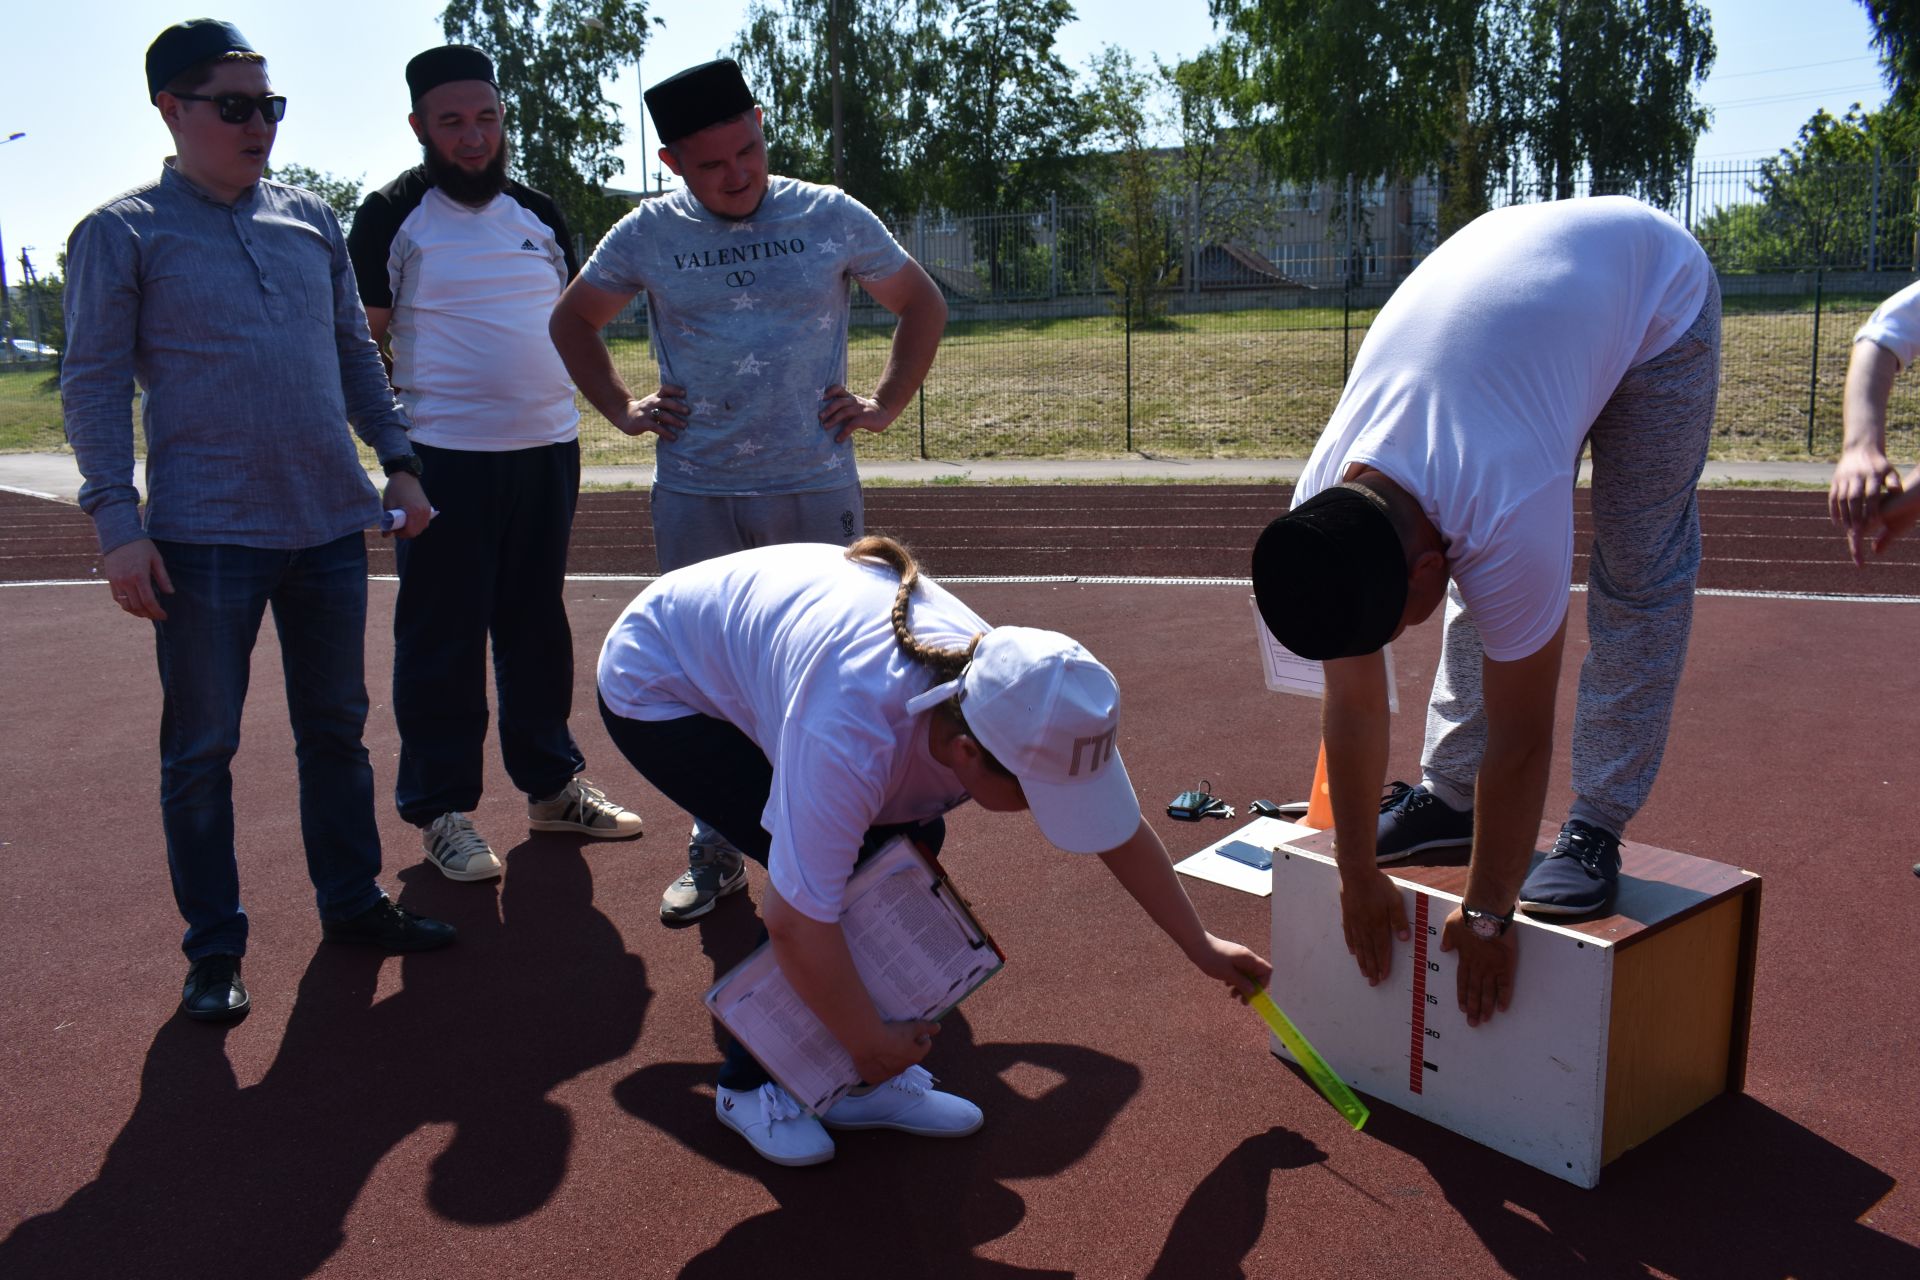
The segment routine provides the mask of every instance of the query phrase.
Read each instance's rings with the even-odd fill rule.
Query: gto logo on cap
[[[1069,776],[1080,776],[1082,751],[1087,751],[1087,772],[1095,772],[1113,755],[1116,733],[1116,729],[1109,729],[1103,734],[1075,739],[1070,763]]]

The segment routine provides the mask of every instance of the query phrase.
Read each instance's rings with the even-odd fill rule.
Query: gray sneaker
[[[480,836],[467,816],[458,812],[447,812],[423,829],[423,843],[428,858],[448,879],[465,882],[497,878],[503,874],[503,863],[485,839]]]
[[[671,925],[688,923],[710,912],[721,897],[737,892],[746,887],[745,855],[725,845],[690,842],[688,854],[689,868],[664,893],[660,908],[661,922]]]
[[[625,839],[640,835],[642,828],[641,816],[608,799],[603,792],[585,779],[576,777],[554,796],[544,800],[529,798],[529,829],[535,831],[557,831],[579,834],[598,839]]]

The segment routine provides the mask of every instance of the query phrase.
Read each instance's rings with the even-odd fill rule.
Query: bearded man
[[[422,829],[427,858],[452,880],[473,881],[499,877],[504,863],[468,818],[480,799],[487,728],[486,653],[492,641],[502,757],[509,778],[529,799],[529,827],[607,839],[635,836],[642,822],[579,777],[585,761],[569,729],[573,687],[573,646],[564,600],[564,573],[579,484],[578,416],[568,375],[546,335],[547,315],[578,267],[565,220],[549,197],[510,180],[495,69],[481,50],[455,44],[422,52],[405,69],[413,107],[408,121],[423,148],[423,163],[369,196],[358,211],[348,242],[371,333],[389,350],[394,391],[409,411],[422,484],[435,511],[430,526],[398,547],[393,704],[402,744],[395,799],[402,818]]]

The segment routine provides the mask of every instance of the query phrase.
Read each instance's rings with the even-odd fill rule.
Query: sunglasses
[[[257,110],[267,123],[277,123],[284,118],[288,99],[280,95],[264,95],[257,97],[240,94],[205,95],[189,93],[179,93],[172,96],[184,101],[214,102],[219,117],[223,122],[239,125],[249,122]]]

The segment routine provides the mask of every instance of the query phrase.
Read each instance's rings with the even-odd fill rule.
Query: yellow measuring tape
[[[1369,1110],[1325,1061],[1265,991],[1261,988],[1249,1001],[1302,1068],[1319,1091],[1343,1116],[1358,1131],[1369,1117]]]

